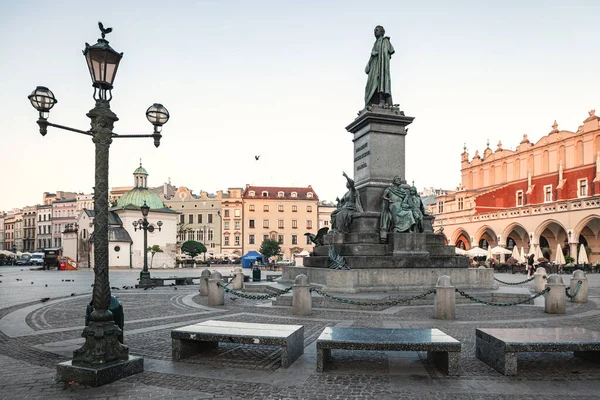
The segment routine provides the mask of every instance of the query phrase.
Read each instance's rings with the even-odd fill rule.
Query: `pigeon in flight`
[[[259,160],[260,156],[261,155],[255,155],[255,160]]]

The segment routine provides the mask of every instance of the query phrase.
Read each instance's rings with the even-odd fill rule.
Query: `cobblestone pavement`
[[[507,378],[475,358],[475,328],[496,327],[579,327],[600,330],[600,274],[589,274],[590,302],[583,304],[567,303],[567,315],[545,315],[542,304],[496,307],[470,303],[457,303],[456,321],[433,320],[433,305],[397,306],[382,310],[314,309],[312,315],[305,317],[292,316],[290,308],[274,306],[267,300],[246,300],[227,293],[224,307],[208,307],[206,298],[198,295],[198,285],[170,286],[148,290],[126,288],[135,285],[140,270],[111,270],[111,284],[120,289],[112,291],[123,303],[126,317],[125,338],[131,354],[144,356],[144,372],[98,388],[91,388],[55,381],[56,364],[71,358],[70,354],[84,342],[81,337],[85,307],[90,300],[92,273],[88,271],[31,271],[27,268],[0,267],[0,399],[270,399],[396,399],[400,398],[441,399],[540,399],[598,398],[600,388],[600,364],[572,357],[572,353],[519,353],[519,375]],[[334,351],[331,369],[317,374],[315,340],[327,326],[365,327],[436,327],[462,341],[461,376],[449,378],[428,364],[425,353],[415,352]],[[210,319],[281,324],[302,324],[305,329],[305,353],[288,370],[280,367],[281,349],[274,346],[241,345],[224,343],[212,352],[175,362],[171,360],[170,329]],[[158,276],[199,276],[200,270],[162,270],[151,272]],[[524,279],[523,275],[497,274],[504,282],[518,282]],[[533,282],[519,286],[533,290]],[[233,268],[219,268],[226,275]],[[50,301],[40,302],[42,297],[50,297]],[[566,284],[570,277],[562,275]]]

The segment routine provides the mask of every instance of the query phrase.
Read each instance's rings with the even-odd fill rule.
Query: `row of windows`
[[[278,199],[279,198],[284,198],[285,196],[284,192],[280,190],[277,194]],[[312,192],[307,192],[305,197],[310,199],[314,197]],[[267,191],[262,191],[261,196],[263,197],[267,197],[269,196],[269,192]],[[298,196],[297,192],[291,192],[290,197],[295,198],[299,197]],[[249,191],[249,197],[255,197],[256,195],[255,191]]]
[[[234,223],[234,229],[236,229],[236,230],[241,228],[241,221],[239,220],[235,220]],[[224,221],[224,224],[223,229],[225,230],[229,230],[230,228],[230,221]]]
[[[75,211],[73,210],[55,210],[54,213],[54,218],[65,217],[71,217],[75,216]]]
[[[285,244],[285,235],[272,235],[264,234],[263,237],[263,241],[271,239],[273,240],[277,240],[279,244]],[[252,245],[253,244],[257,244],[256,241],[256,237],[253,233],[248,236],[248,243]],[[298,235],[292,233],[291,238],[291,245],[297,245],[298,243]],[[309,237],[307,235],[306,240],[306,244],[309,245],[312,243]]]
[[[38,217],[38,221],[40,222],[50,220],[50,214],[39,214]],[[48,216],[48,220],[47,218]]]
[[[280,219],[279,221],[278,219],[278,225],[277,225],[279,229],[284,229],[285,227],[284,220]],[[264,219],[263,222],[263,228],[269,228],[270,226],[270,222],[268,219]],[[255,220],[250,218],[249,223],[249,228],[256,228]],[[306,220],[306,228],[308,229],[312,229],[312,220]],[[298,220],[293,220],[291,221],[292,225],[292,228],[298,228]]]
[[[240,217],[241,215],[241,210],[237,209],[235,209],[234,212],[234,216],[236,217]],[[228,209],[224,209],[224,217],[226,218],[230,217],[230,210]]]
[[[187,223],[189,224],[193,224],[195,219],[194,218],[194,214],[188,214],[187,216]],[[198,224],[204,223],[203,222],[203,214],[197,214],[196,220]],[[207,223],[211,224],[212,222],[213,224],[213,215],[214,214],[211,213],[207,214]],[[185,224],[186,222],[185,218],[186,216],[182,214],[182,215],[179,216],[180,221],[180,224]]]
[[[265,212],[269,212],[269,205],[263,205],[263,211]],[[284,206],[282,205],[278,205],[278,211],[280,212],[284,212]],[[311,204],[306,206],[306,211],[308,212],[312,212],[312,208]],[[255,205],[250,204],[252,205],[249,205],[249,211],[253,212],[254,210],[255,212]],[[298,210],[297,205],[292,205],[292,212],[297,212]]]
[[[39,239],[38,242],[38,248],[45,248],[52,247],[51,244],[51,239]]]
[[[587,179],[579,179],[577,182],[577,197],[579,198],[588,196],[588,184]],[[545,185],[543,188],[544,198],[544,202],[553,202],[553,185]],[[524,195],[522,190],[516,191],[516,206],[524,206]]]
[[[240,246],[240,242],[241,238],[240,235],[234,235],[234,246]],[[230,246],[230,237],[229,235],[225,235],[224,240],[224,246]]]
[[[48,234],[52,233],[50,228],[52,227],[48,225],[44,225],[42,226],[38,226],[38,234]]]
[[[202,230],[189,230],[182,232],[177,236],[180,241],[193,240],[197,240],[201,242],[205,241],[214,241],[214,229],[210,229],[206,231]]]
[[[577,198],[588,197],[588,183],[586,178],[577,180]],[[544,198],[544,202],[553,202],[553,185],[545,185],[543,188]],[[523,190],[518,190],[515,195],[515,202],[516,206],[524,206],[524,194]],[[459,211],[464,209],[464,198],[457,198],[458,208]],[[438,204],[438,213],[440,214],[444,212],[444,204],[441,200]]]

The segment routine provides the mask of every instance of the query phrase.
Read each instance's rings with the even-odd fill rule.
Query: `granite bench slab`
[[[151,277],[150,279],[153,285],[156,286],[163,286],[165,285],[165,281],[174,281],[175,285],[189,285],[193,284],[193,280],[196,279],[200,279],[200,277],[177,277],[173,276],[171,277]]]
[[[172,345],[172,359],[178,360],[218,347],[218,342],[223,342],[262,345],[277,345],[282,347],[281,364],[283,368],[288,368],[298,357],[304,353],[304,327],[300,325],[268,324],[250,323],[227,321],[212,320],[186,326],[171,331]]]
[[[317,352],[317,371],[322,372],[331,361],[331,349],[356,350],[387,351],[427,351],[427,360],[449,375],[459,375],[460,371],[459,366],[460,361],[461,343],[454,338],[437,329],[425,328],[406,328],[402,329],[384,328],[343,328],[327,327],[321,334],[316,342]]]
[[[564,328],[548,328],[476,329],[476,357],[489,365],[504,375],[517,375],[517,352],[574,352],[574,356],[592,360],[600,361],[600,332],[574,327],[566,327]]]

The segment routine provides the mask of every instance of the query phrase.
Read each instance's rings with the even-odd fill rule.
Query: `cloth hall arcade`
[[[457,190],[438,197],[436,203],[431,205],[429,211],[436,215],[434,226],[435,231],[444,235],[448,243],[467,250],[476,246],[484,248],[498,245],[511,249],[515,246],[523,247],[526,252],[534,252],[536,245],[550,254],[550,261],[555,260],[559,244],[565,254],[576,258],[582,243],[587,249],[590,262],[600,261],[600,130],[600,119],[592,109],[588,116],[574,132],[560,129],[555,121],[550,132],[533,144],[525,134],[515,151],[504,149],[500,141],[494,151],[488,145],[481,156],[477,150],[470,160],[466,147],[461,156],[461,185]]]

